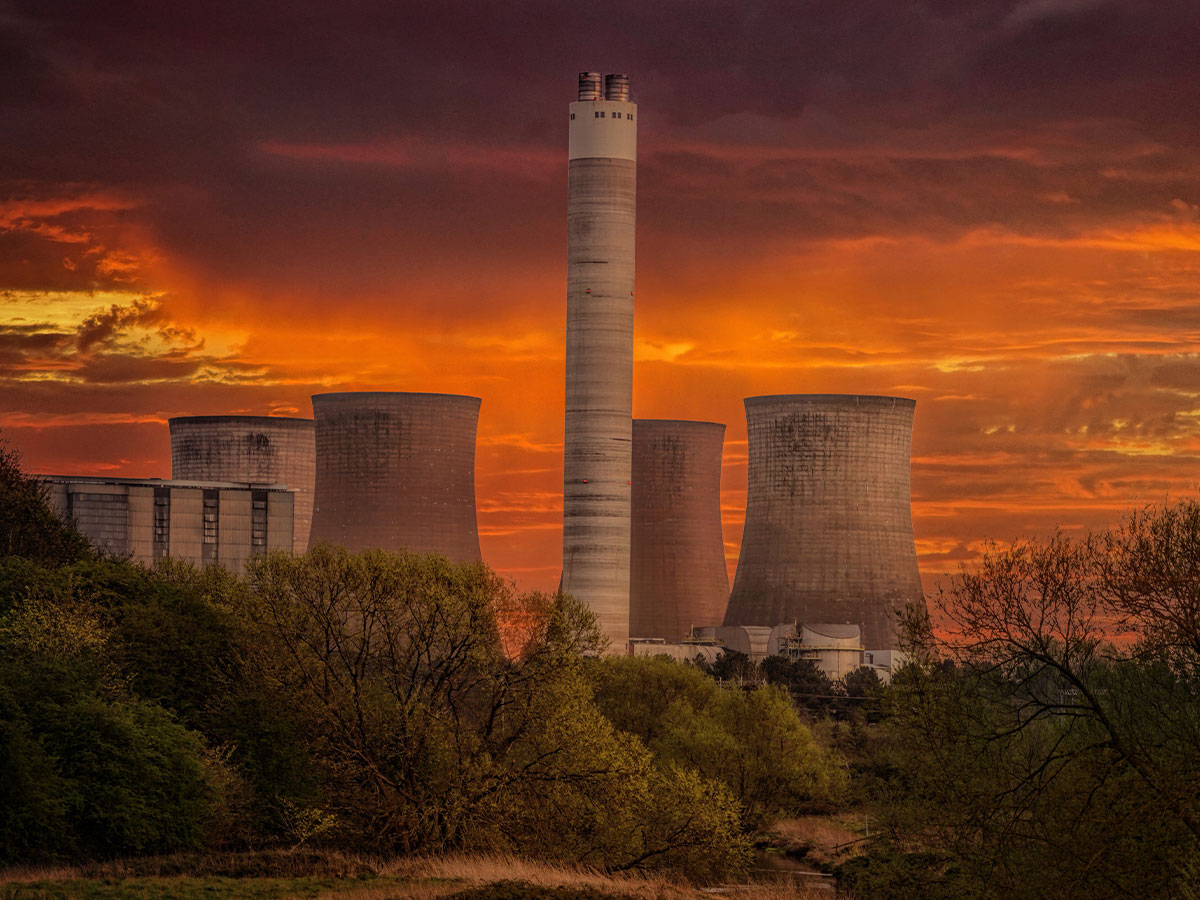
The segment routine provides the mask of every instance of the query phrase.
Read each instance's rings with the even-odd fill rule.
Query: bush
[[[598,660],[588,667],[599,707],[616,727],[643,740],[659,765],[691,768],[705,778],[721,782],[738,798],[746,828],[758,828],[780,817],[833,802],[846,786],[842,762],[816,743],[784,692],[770,686],[748,691],[723,689],[697,668],[662,658],[636,657]]]
[[[127,695],[119,673],[108,658],[111,634],[96,611],[72,598],[43,589],[53,578],[34,579],[24,598],[9,596],[0,619],[0,754],[6,776],[0,782],[0,859],[10,862],[67,857],[167,851],[200,846],[204,821],[213,801],[198,738],[159,707]]]

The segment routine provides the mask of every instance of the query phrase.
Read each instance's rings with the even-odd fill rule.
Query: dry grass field
[[[13,869],[0,873],[0,900],[203,900],[433,900],[440,897],[467,900],[515,900],[529,896],[538,900],[599,900],[603,898],[636,898],[640,900],[695,900],[721,895],[749,900],[827,898],[829,894],[779,883],[698,887],[659,876],[635,874],[606,874],[582,867],[544,863],[512,857],[456,856],[381,860],[342,855],[305,852],[162,857],[79,867]]]
[[[781,820],[768,829],[767,834],[775,845],[791,854],[799,856],[816,866],[825,869],[843,862],[860,853],[863,843],[863,823],[842,817],[806,816],[800,818]]]

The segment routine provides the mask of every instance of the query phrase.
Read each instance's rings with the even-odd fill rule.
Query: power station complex
[[[633,418],[633,353],[638,109],[626,75],[583,72],[569,107],[562,570],[560,588],[591,607],[614,652],[710,656],[721,649],[809,658],[839,675],[864,662],[890,667],[897,647],[895,611],[909,604],[924,604],[910,514],[909,459],[915,401],[885,396],[794,394],[745,398],[749,458],[745,524],[734,584],[730,592],[721,527],[721,473],[725,426],[720,423]],[[482,561],[476,518],[474,467],[480,397],[413,392],[345,392],[313,395],[314,419],[250,416],[181,416],[169,420],[173,481],[46,476],[57,508],[103,546],[146,562],[167,555],[239,568],[250,556],[276,547],[301,552],[323,540],[348,547],[436,552],[463,564]]]

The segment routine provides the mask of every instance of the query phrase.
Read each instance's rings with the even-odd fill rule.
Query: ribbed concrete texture
[[[625,652],[629,633],[631,444],[632,438],[632,374],[636,182],[636,104],[623,99],[583,99],[570,105],[568,193],[567,302],[563,554],[562,589],[592,608],[614,652]],[[581,97],[594,97],[593,80],[581,77]],[[628,96],[626,83],[613,82],[612,97]]]
[[[321,393],[312,397],[316,427],[316,487],[311,542],[329,541],[356,551],[368,548],[437,552],[456,562],[480,562],[473,469],[480,398],[445,394],[388,392]]]
[[[708,422],[637,419],[633,420],[632,508],[630,606],[630,637],[635,638],[661,638],[671,642],[684,639],[692,626],[716,626],[722,622],[730,593],[721,528],[720,487],[724,425]]]
[[[295,494],[294,551],[301,554],[307,549],[312,515],[315,465],[314,421],[310,419],[283,417],[220,415],[175,417],[169,420],[173,479],[216,482],[249,482],[286,484]]]
[[[848,395],[781,395],[746,398],[749,449],[748,498],[741,552],[724,624],[769,626],[789,622],[861,625],[864,645],[870,651],[897,647],[894,611],[910,602],[924,602],[917,565],[910,512],[909,458],[915,401],[903,398]]]

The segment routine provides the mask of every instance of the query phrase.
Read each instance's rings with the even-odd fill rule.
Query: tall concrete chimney
[[[562,589],[592,608],[614,652],[624,652],[629,635],[630,548],[630,497],[632,438],[632,372],[636,190],[637,105],[629,100],[628,78],[609,75],[602,94],[599,73],[580,73],[579,98],[569,106],[567,302],[563,552]]]
[[[898,647],[895,612],[909,603],[925,603],[916,558],[910,508],[910,447],[915,401],[898,397],[851,395],[779,395],[746,398],[749,458],[747,510],[739,560],[724,624],[768,626],[794,622],[859,625],[867,650],[893,650]]]

